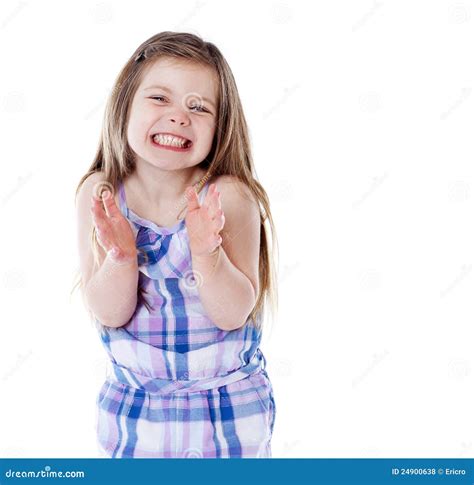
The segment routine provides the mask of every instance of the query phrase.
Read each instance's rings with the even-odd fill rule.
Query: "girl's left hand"
[[[225,218],[223,211],[221,208],[220,195],[215,184],[211,184],[205,198],[202,206],[200,206],[198,195],[194,186],[186,187],[187,211],[185,218],[185,223],[187,228],[192,256],[199,257],[206,256],[213,252],[222,242],[222,237],[218,234],[224,226]]]

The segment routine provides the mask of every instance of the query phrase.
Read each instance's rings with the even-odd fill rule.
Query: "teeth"
[[[165,145],[177,147],[183,147],[187,144],[187,140],[169,135],[156,134],[153,138],[155,142],[161,145]]]

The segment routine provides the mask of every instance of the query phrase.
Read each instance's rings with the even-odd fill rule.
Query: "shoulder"
[[[90,174],[87,178],[83,180],[77,192],[77,198],[78,202],[85,199],[89,200],[94,193],[97,189],[99,185],[105,183],[105,176],[103,172],[95,172]]]
[[[77,209],[83,213],[86,213],[85,209],[90,207],[91,197],[94,196],[98,197],[103,189],[108,188],[113,193],[117,206],[118,204],[118,195],[110,182],[107,182],[104,172],[98,171],[89,175],[82,183],[77,192],[76,199],[76,203]]]
[[[225,201],[231,210],[234,206],[238,207],[242,207],[242,203],[246,207],[250,208],[253,207],[253,210],[258,209],[258,203],[249,187],[236,176],[226,174],[217,176],[212,182],[216,185],[217,190],[221,193],[221,197],[223,204]]]

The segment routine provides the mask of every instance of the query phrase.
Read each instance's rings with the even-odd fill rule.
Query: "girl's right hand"
[[[94,195],[92,197],[91,211],[94,225],[96,229],[98,242],[106,252],[108,257],[117,263],[125,263],[133,261],[137,259],[137,253],[135,237],[129,223],[115,203],[114,198],[107,189],[102,194],[102,200],[105,206],[105,212],[101,200]]]

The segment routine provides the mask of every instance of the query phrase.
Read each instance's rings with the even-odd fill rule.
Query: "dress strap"
[[[198,195],[198,199],[200,204],[202,205],[203,203],[210,186],[210,181],[207,181],[203,187],[201,191]]]
[[[119,207],[123,215],[127,218],[128,216],[128,210],[126,202],[125,192],[122,180],[119,184],[118,192],[119,196]]]

